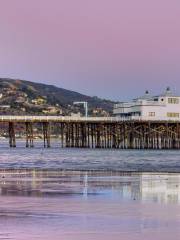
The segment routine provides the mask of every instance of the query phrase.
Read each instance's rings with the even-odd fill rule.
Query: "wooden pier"
[[[79,118],[55,116],[0,116],[0,125],[2,124],[7,126],[7,135],[9,138],[9,147],[16,147],[16,131],[20,132],[22,130],[26,139],[25,144],[26,147],[33,147],[35,143],[34,142],[35,137],[34,132],[34,126],[37,125],[41,134],[44,148],[51,146],[51,140],[52,132],[54,132],[58,135],[59,147],[80,148],[93,148],[116,149],[180,149],[180,122],[166,121],[131,120],[126,121],[113,117],[105,118],[99,117],[83,117]]]

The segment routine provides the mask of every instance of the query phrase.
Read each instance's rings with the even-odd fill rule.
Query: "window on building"
[[[156,116],[155,115],[155,112],[149,112],[149,116],[152,117]]]
[[[180,114],[179,113],[169,112],[167,113],[167,117],[169,117],[172,118],[170,117],[179,118]]]
[[[168,98],[168,103],[171,104],[179,104],[179,98]]]
[[[141,112],[131,112],[131,116],[141,116]]]

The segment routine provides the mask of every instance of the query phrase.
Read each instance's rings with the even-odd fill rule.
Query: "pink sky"
[[[0,77],[11,77],[53,84],[85,93],[115,99],[121,99],[133,97],[143,92],[148,89],[158,94],[169,85],[180,94],[180,0],[174,0],[63,0],[0,0]]]

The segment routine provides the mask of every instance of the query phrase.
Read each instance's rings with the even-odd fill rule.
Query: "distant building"
[[[41,105],[46,104],[47,100],[43,97],[37,97],[37,98],[32,100],[32,103],[36,105]]]
[[[100,116],[107,117],[109,116],[109,113],[101,108],[96,108],[92,110],[92,116],[96,117],[94,116],[99,116],[102,117]]]
[[[21,111],[26,112],[26,108],[20,108]]]
[[[176,96],[171,92],[170,88],[167,88],[165,92],[165,93],[162,94],[157,96],[151,96],[147,90],[145,94],[145,95],[137,98],[130,102],[121,102],[117,104],[114,105],[113,114],[116,116],[120,117],[125,120],[157,120],[171,120],[175,121],[180,120],[180,96]]]
[[[61,116],[62,112],[62,109],[58,108],[59,107],[50,106],[45,109],[41,111],[44,113],[47,114],[60,114]]]
[[[15,101],[15,103],[25,103],[26,101],[26,99],[25,98],[20,96],[21,97],[17,97]]]
[[[10,109],[12,107],[9,105],[0,105],[0,109]]]
[[[81,117],[81,113],[79,112],[77,113],[71,113],[71,117],[78,117],[76,118]]]

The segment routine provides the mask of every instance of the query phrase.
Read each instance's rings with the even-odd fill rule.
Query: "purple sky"
[[[168,86],[180,93],[180,0],[0,0],[0,77],[6,77],[19,78],[39,82],[54,84],[58,86],[82,92],[91,95],[97,95],[102,97],[122,100],[136,96],[148,89],[153,92],[158,93]]]

